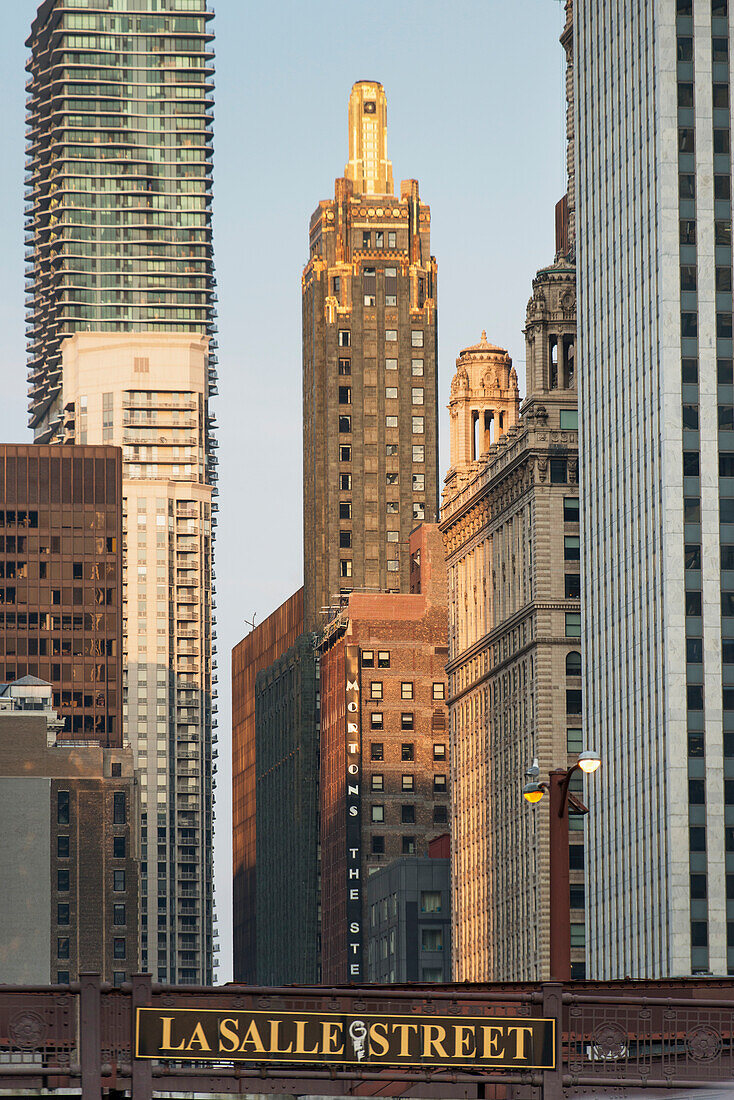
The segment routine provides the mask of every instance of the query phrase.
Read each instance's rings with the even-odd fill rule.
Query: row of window
[[[68,926],[71,922],[70,902],[60,902],[57,906],[57,925],[62,926]],[[126,926],[126,907],[125,903],[114,903],[113,906],[112,922],[114,926]]]
[[[351,347],[351,330],[342,329],[338,331],[337,343],[339,347]],[[411,330],[411,347],[424,347],[424,334],[423,330]],[[398,338],[398,330],[387,329],[384,336],[385,342],[397,342]]]
[[[338,429],[340,434],[350,434],[352,430],[352,419],[350,415],[341,414],[338,418]],[[425,434],[425,418],[422,416],[412,416],[411,421],[411,426],[412,434]],[[385,417],[385,423],[386,429],[398,429],[398,415],[389,415]],[[564,464],[564,478],[556,479],[565,483],[567,479],[565,475],[565,460],[561,460]],[[553,476],[550,481],[554,481]]]
[[[386,791],[385,782],[385,778],[383,774],[374,773],[371,775],[370,790],[381,792]],[[447,789],[447,778],[444,773],[443,775],[433,775],[433,790],[437,793],[446,793]],[[415,784],[415,776],[411,773],[401,775],[401,791],[413,791],[416,789]]]
[[[425,492],[425,473],[412,473],[412,492]],[[343,472],[339,474],[339,489],[343,492],[352,492],[352,474]],[[396,472],[390,472],[386,474],[386,486],[393,486],[397,485],[399,481],[399,474]]]
[[[415,686],[413,681],[402,681],[400,687],[400,697],[404,700],[411,700],[418,697],[415,694]],[[370,686],[370,698],[380,700],[384,699],[384,686],[383,681],[371,681]],[[432,682],[432,700],[445,700],[446,686],[444,682]],[[378,651],[378,666],[383,668],[390,667],[390,651]],[[373,651],[362,651],[362,667],[374,667],[373,663],[367,663],[374,661]]]
[[[384,761],[385,757],[385,747],[383,742],[371,742],[370,747],[370,757],[372,761]],[[401,761],[411,761],[415,760],[415,743],[401,743]],[[433,759],[441,761],[446,760],[446,745],[442,743],[433,744]]]
[[[70,835],[57,835],[57,858],[70,858]],[[113,839],[113,857],[117,859],[122,859],[126,858],[126,836],[115,836]]]
[[[401,838],[401,851],[403,855],[415,855],[417,850],[416,836],[403,835]],[[370,845],[370,850],[373,855],[383,855],[385,852],[385,836],[379,834],[371,836]],[[433,806],[433,820],[435,824],[447,823],[448,819],[447,806]]]
[[[401,804],[401,815],[400,819],[402,824],[414,824],[416,820],[416,808],[414,804]],[[383,823],[385,820],[385,808],[383,804],[372,804],[371,808],[371,819],[372,823]],[[442,793],[446,793],[445,785],[442,789]],[[444,805],[443,809],[445,812],[446,808]],[[434,821],[437,820],[434,816]]]
[[[69,826],[70,822],[70,791],[60,790],[57,794],[57,824]],[[113,792],[113,824],[126,824],[126,792]],[[113,761],[112,772],[113,777],[121,775],[121,764]]]

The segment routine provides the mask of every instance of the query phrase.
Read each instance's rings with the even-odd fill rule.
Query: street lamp
[[[545,792],[549,792],[549,799],[550,945],[550,971],[552,980],[570,981],[570,886],[569,863],[569,813],[582,817],[590,811],[569,789],[571,777],[578,770],[590,775],[600,767],[601,759],[598,753],[592,750],[584,750],[570,769],[555,769],[549,775],[549,783],[538,782],[540,770],[535,759],[525,774],[529,781],[523,788],[523,797],[532,804],[540,802]]]

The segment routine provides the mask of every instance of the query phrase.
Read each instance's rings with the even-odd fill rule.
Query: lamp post
[[[533,779],[523,787],[523,796],[531,803],[539,802],[547,790],[549,797],[549,858],[550,974],[553,981],[570,981],[570,952],[571,948],[570,925],[569,826],[569,814],[584,815],[590,811],[569,789],[571,777],[578,770],[590,775],[599,768],[601,760],[597,752],[585,749],[571,768],[551,770],[548,784],[538,782],[539,768],[535,760],[526,774]]]

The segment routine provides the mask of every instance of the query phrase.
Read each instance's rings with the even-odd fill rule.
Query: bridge
[[[661,1090],[713,1088],[734,1079],[734,982],[729,978],[607,983],[588,982],[488,985],[253,988],[228,984],[217,988],[157,985],[145,974],[118,988],[101,982],[98,974],[83,974],[77,984],[43,987],[0,986],[0,1090],[51,1091],[61,1100],[81,1089],[84,1100],[129,1096],[146,1100],[158,1093],[263,1094],[453,1098],[464,1100],[556,1100],[605,1094],[654,1096]]]

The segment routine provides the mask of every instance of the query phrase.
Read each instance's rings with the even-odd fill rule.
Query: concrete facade
[[[186,334],[76,333],[62,348],[64,440],[112,443],[123,449],[123,612],[126,623],[124,642],[124,729],[140,773],[142,874],[141,963],[161,981],[204,985],[214,978],[212,847],[216,691],[212,547],[214,521],[209,461],[208,339]]]
[[[436,521],[438,505],[437,428],[437,265],[430,253],[430,209],[420,200],[417,180],[402,181],[400,198],[393,194],[392,169],[387,157],[386,102],[382,85],[364,80],[354,85],[349,104],[349,158],[344,177],[336,180],[334,200],[321,201],[310,222],[310,257],[303,273],[304,517],[304,592],[306,629],[322,630],[330,609],[352,590],[407,591],[409,586],[408,535],[416,523]]]

